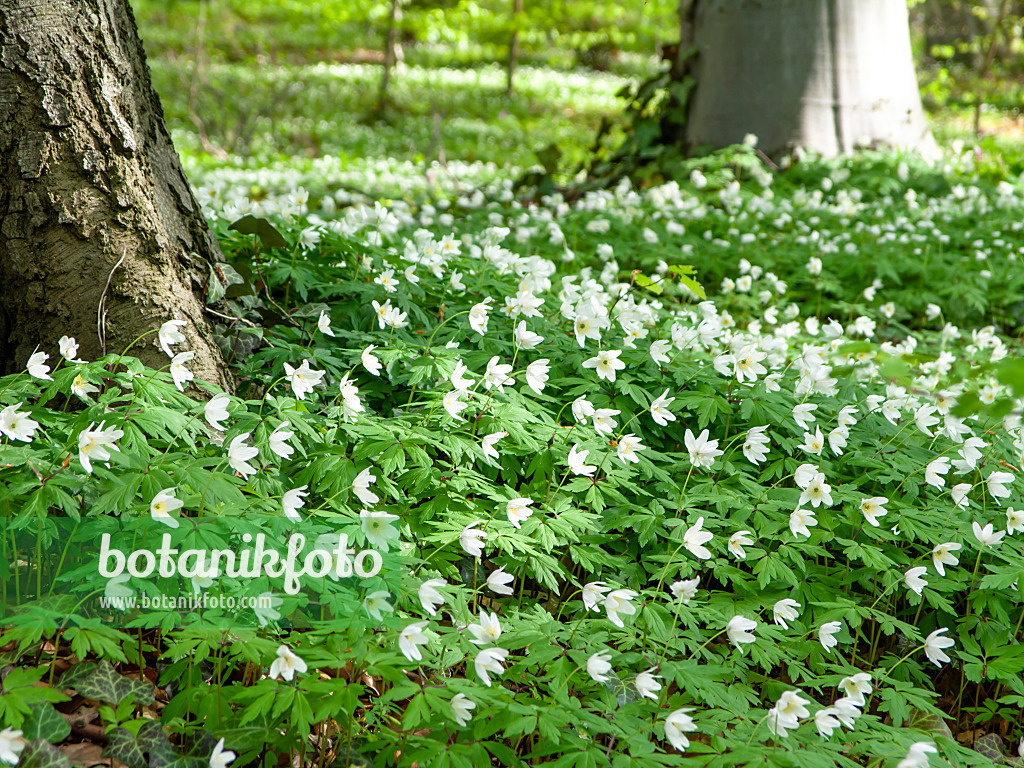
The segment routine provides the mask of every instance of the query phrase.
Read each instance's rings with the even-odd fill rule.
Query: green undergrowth
[[[254,197],[259,171],[193,172],[227,261],[211,270],[207,294],[238,388],[220,395],[191,378],[192,327],[167,324],[135,345],[163,366],[149,369],[130,356],[81,362],[68,341],[45,340],[25,372],[0,379],[4,597],[19,604],[5,615],[0,722],[22,765],[66,766],[67,712],[107,732],[106,755],[134,768],[168,765],[849,766],[980,765],[1011,758],[1023,733],[1022,552],[1020,303],[1024,194],[1019,179],[988,179],[970,152],[934,167],[888,154],[803,164],[773,175],[743,146],[696,162],[685,179],[636,191],[627,182],[568,203],[559,195],[517,199],[507,178],[441,200],[365,205],[324,178],[310,191],[283,176]],[[328,544],[338,535],[382,557],[376,576],[240,574],[225,566],[106,578],[97,564],[105,533],[127,553],[164,534],[177,549],[237,549],[258,533],[332,568],[346,560]],[[233,601],[231,609],[140,602],[202,596]]]

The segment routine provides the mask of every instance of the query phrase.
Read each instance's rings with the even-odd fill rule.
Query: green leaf
[[[427,699],[423,693],[419,693],[414,696],[410,700],[405,710],[403,721],[403,727],[408,730],[415,728],[420,723],[429,720],[430,713]]]
[[[634,270],[632,273],[632,279],[635,284],[655,294],[661,294],[664,290],[662,285],[650,279],[639,270]]]
[[[71,763],[65,754],[47,741],[42,739],[36,739],[29,742],[21,754],[18,764],[19,768],[71,768]]]
[[[232,223],[228,228],[241,234],[257,235],[265,248],[286,248],[288,243],[278,230],[267,220],[250,215],[246,215]]]
[[[1003,360],[996,364],[995,369],[996,377],[1000,383],[1009,386],[1012,390],[1015,396],[1020,397],[1024,392],[1024,359],[1018,358],[1011,358]]]
[[[212,737],[204,731],[200,732],[200,741],[195,745],[190,754],[181,754],[169,740],[160,723],[156,721],[147,721],[139,730],[137,736],[124,728],[114,728],[109,735],[109,742],[103,753],[104,757],[117,759],[131,768],[208,768],[209,755],[212,751]]]
[[[129,695],[134,695],[136,703],[145,706],[154,703],[154,688],[151,683],[131,680],[117,673],[108,662],[102,661],[98,663],[89,663],[85,662],[74,665],[60,677],[60,686],[65,689],[73,688],[84,697],[103,701],[116,706]]]
[[[97,656],[126,662],[126,658],[121,648],[121,643],[127,638],[124,634],[110,627],[100,626],[91,626],[89,627],[79,627],[68,629],[64,636],[70,641],[72,649],[80,658],[86,657],[89,653],[93,653]]]
[[[66,701],[68,697],[48,686],[36,685],[46,670],[42,667],[32,668],[15,668],[7,675],[2,684],[3,693],[0,697],[0,723],[18,727],[32,714],[32,708],[40,703]]]
[[[706,293],[701,284],[690,276],[696,273],[696,268],[689,265],[670,265],[668,268],[670,272],[678,276],[681,283],[689,289],[703,300],[707,298]]]
[[[60,742],[70,734],[71,728],[69,722],[48,703],[38,702],[30,706],[30,712],[21,727],[24,738],[31,740],[42,739],[55,744]]]
[[[556,172],[558,168],[562,153],[556,144],[552,143],[541,149],[534,152],[539,162],[547,174],[552,174]]]
[[[147,761],[146,754],[138,743],[135,735],[123,728],[115,728],[108,733],[109,741],[103,752],[104,757],[116,759],[130,768],[147,768]]]

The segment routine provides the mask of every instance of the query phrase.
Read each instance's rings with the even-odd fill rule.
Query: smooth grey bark
[[[853,151],[856,147],[885,144],[933,155],[938,152],[925,120],[913,66],[905,0],[696,0],[692,35],[698,54],[694,68],[697,83],[690,109],[687,136],[690,143],[721,146],[741,142],[747,133],[755,134],[763,151],[772,156],[799,146],[829,156]]]
[[[171,319],[186,320],[185,335],[195,358],[189,366],[196,376],[225,387],[231,383],[198,292],[220,251],[186,180],[167,131],[128,0],[4,0],[0,5],[0,286],[0,364],[8,371],[22,367],[37,344],[55,359],[61,335],[77,337],[85,360],[124,350],[137,337]],[[157,369],[169,364],[152,334],[130,352]],[[103,298],[106,316],[97,316]]]

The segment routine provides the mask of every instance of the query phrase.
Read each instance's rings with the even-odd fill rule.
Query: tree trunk
[[[164,122],[161,105],[154,90],[128,0],[4,0],[0,7],[0,282],[0,365],[8,371],[22,367],[36,345],[56,357],[58,339],[64,335],[77,337],[85,360],[124,350],[134,339],[173,318],[187,321],[182,329],[196,358],[189,366],[196,376],[227,388],[230,379],[205,314],[200,293],[212,262],[223,258],[184,176]],[[153,333],[131,351],[154,369],[169,364]]]
[[[700,0],[680,0],[677,9],[680,27],[680,36],[679,51],[682,56],[686,49],[694,45],[695,28],[694,29],[697,6]]]
[[[984,57],[978,72],[978,84],[975,98],[974,119],[973,123],[975,139],[980,141],[981,135],[981,116],[987,95],[988,87],[987,83],[989,72],[996,54],[999,39],[1009,6],[1009,0],[1001,0],[997,9],[985,49]]]
[[[977,21],[970,12],[966,0],[927,0],[919,8],[923,16],[922,30],[924,35],[926,54],[930,56],[933,46],[950,46],[955,49],[958,44],[972,41],[972,26]],[[953,59],[962,62],[973,63],[973,55],[967,52],[955,51]]]
[[[687,133],[690,143],[720,146],[741,142],[749,132],[759,137],[759,147],[768,154],[779,154],[797,146],[830,156],[863,146],[886,144],[933,155],[938,152],[924,118],[911,55],[906,5],[902,0],[697,0],[693,37],[699,55],[694,69],[698,83],[691,103]]]
[[[392,0],[390,8],[388,26],[386,35],[382,78],[380,88],[380,98],[382,102],[386,100],[390,81],[391,73],[397,62],[397,50],[398,22],[400,18],[400,0]]]
[[[506,95],[511,96],[514,92],[514,78],[516,70],[519,53],[519,45],[518,26],[520,16],[523,10],[523,0],[513,0],[513,7],[511,17],[512,30],[510,40],[508,55],[506,72],[507,76]]]

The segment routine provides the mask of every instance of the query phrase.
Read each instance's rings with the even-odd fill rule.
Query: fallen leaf
[[[81,727],[93,723],[98,717],[98,707],[92,706],[87,706],[83,704],[68,715],[69,722],[74,726]]]
[[[377,687],[373,678],[373,677],[366,673],[363,673],[362,677],[362,681],[368,689],[378,696],[380,696],[380,692]]]
[[[95,765],[102,764],[109,765],[110,761],[102,756],[103,746],[89,742],[79,742],[81,743],[61,746],[58,748],[66,755],[73,765],[88,768]]]

